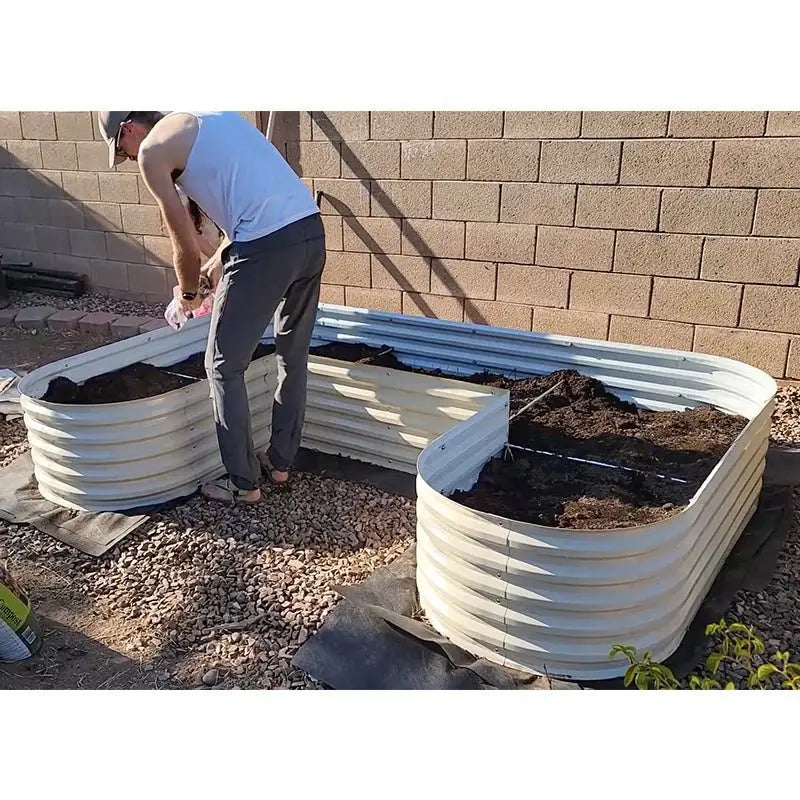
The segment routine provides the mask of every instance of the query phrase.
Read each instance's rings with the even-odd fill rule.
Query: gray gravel
[[[339,599],[333,587],[358,582],[399,555],[413,542],[415,526],[414,503],[374,489],[307,474],[297,474],[291,491],[265,487],[265,501],[258,506],[230,508],[195,498],[157,517],[100,559],[85,556],[26,526],[0,525],[0,545],[13,572],[15,559],[33,559],[80,587],[81,595],[99,612],[136,625],[125,655],[169,671],[169,685],[229,688],[314,688],[315,682],[289,664],[299,645],[314,633]],[[24,448],[22,423],[2,423],[3,446],[1,467]]]
[[[800,447],[800,386],[787,386],[780,388],[776,396],[776,402],[771,437],[773,443],[783,446],[793,446]]]
[[[21,308],[29,306],[50,306],[59,310],[63,309],[89,312],[100,311],[106,311],[124,316],[148,316],[156,318],[161,318],[170,299],[166,297],[163,304],[158,304],[114,298],[94,293],[89,293],[77,298],[70,298],[58,297],[29,292],[9,291],[10,307]]]

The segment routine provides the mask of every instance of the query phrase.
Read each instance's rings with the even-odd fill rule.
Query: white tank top
[[[170,113],[189,113],[198,120],[198,132],[184,169],[176,183],[232,241],[252,241],[274,232],[294,222],[319,212],[312,194],[270,141],[237,112],[174,112]]]

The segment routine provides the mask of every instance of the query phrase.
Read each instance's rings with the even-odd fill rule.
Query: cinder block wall
[[[800,112],[280,112],[272,139],[312,189],[321,192],[329,248],[323,295],[325,301],[506,326],[715,353],[745,360],[779,377],[800,378]],[[162,298],[168,287],[169,247],[150,197],[132,167],[109,173],[88,114],[16,113],[0,113],[0,140],[6,139],[0,181],[1,248],[34,261],[84,270],[98,287],[113,294]],[[251,119],[264,126],[266,112],[251,112]]]

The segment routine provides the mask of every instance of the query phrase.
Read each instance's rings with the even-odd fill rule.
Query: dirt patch
[[[114,403],[157,396],[195,383],[205,378],[204,355],[199,352],[182,361],[167,367],[158,367],[140,361],[117,370],[87,379],[84,383],[78,384],[63,376],[56,377],[49,383],[47,391],[42,399],[47,402],[82,405]],[[261,358],[273,352],[275,348],[271,345],[259,344],[252,359]]]
[[[686,505],[745,426],[748,420],[708,407],[679,411],[650,411],[623,400],[607,390],[602,383],[572,370],[561,370],[542,376],[514,379],[487,372],[448,377],[509,390],[512,415],[543,394],[549,392],[510,423],[509,444],[535,452],[512,449],[510,454],[487,463],[473,489],[452,495],[456,501],[473,508],[522,521],[564,528],[598,530],[628,527],[658,521],[679,512]],[[333,343],[314,350],[320,355],[442,376],[443,372],[412,368],[400,362],[388,346],[372,347],[360,344]],[[623,466],[629,470],[603,467],[569,460],[563,456]]]
[[[112,340],[109,334],[90,334],[78,331],[54,331],[44,330],[32,331],[9,326],[0,329],[0,367],[14,370],[19,373],[29,372],[41,364],[55,361],[108,344]]]

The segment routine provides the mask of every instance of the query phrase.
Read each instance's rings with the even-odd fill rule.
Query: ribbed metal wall
[[[427,445],[443,433],[487,406],[497,409],[507,424],[508,392],[449,379],[420,375],[367,365],[357,365],[312,355],[309,362],[309,378],[306,419],[303,436],[303,446],[318,451],[342,455],[376,465],[410,473],[416,472],[417,459]]]
[[[142,360],[162,366],[176,363],[204,349],[209,320],[199,320],[177,332],[167,329],[125,340],[53,363],[31,372],[20,383],[21,400],[39,491],[56,504],[89,511],[116,511],[165,502],[193,493],[200,483],[223,473],[215,431],[207,380],[154,397],[100,405],[77,405],[49,403],[36,399],[44,394],[51,379],[59,374],[77,382]],[[254,361],[245,374],[251,409],[254,443],[263,448],[269,440],[272,402],[277,379],[274,354]]]

